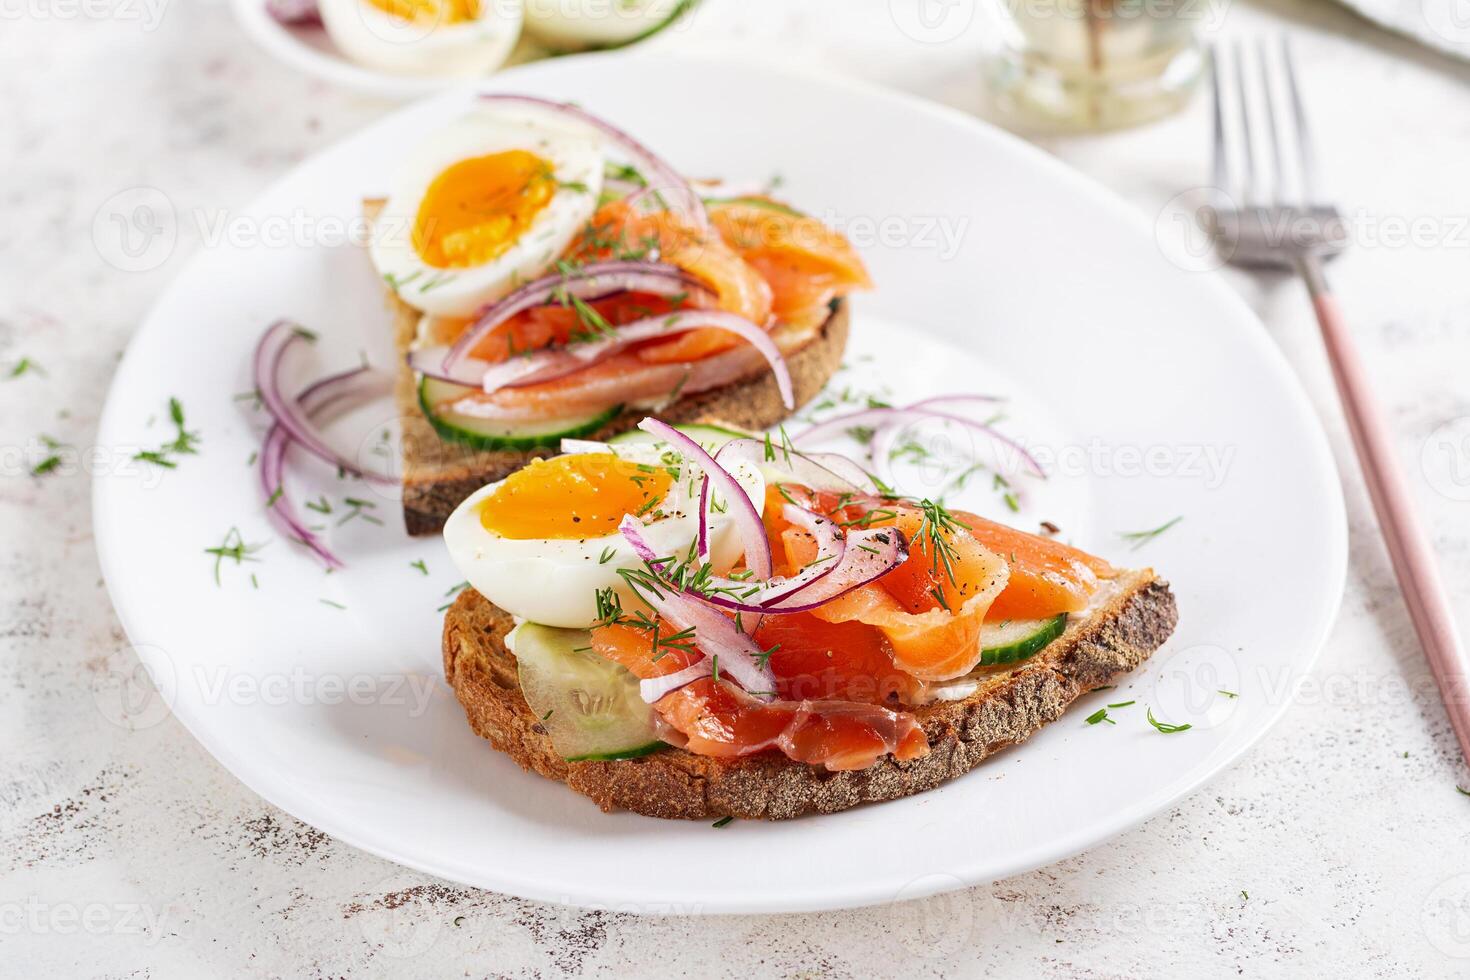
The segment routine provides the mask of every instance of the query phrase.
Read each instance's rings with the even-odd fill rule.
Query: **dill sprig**
[[[1132,550],[1136,550],[1150,542],[1182,521],[1184,516],[1180,515],[1155,528],[1142,531],[1120,533],[1119,537],[1132,543]]]
[[[922,515],[920,526],[915,536],[916,545],[930,554],[931,562],[931,573],[938,574],[941,565],[951,585],[958,586],[954,569],[955,550],[948,537],[963,527],[943,505],[935,501],[924,499],[918,502]]]
[[[265,545],[261,544],[247,544],[238,528],[231,527],[219,545],[204,549],[205,553],[215,557],[213,576],[217,586],[221,585],[221,565],[227,558],[239,565],[247,561],[260,561],[253,555]]]
[[[177,466],[176,456],[197,454],[201,439],[198,433],[187,429],[182,404],[176,397],[170,397],[169,402],[169,416],[176,429],[175,437],[156,450],[144,450],[134,454],[133,459],[171,469]]]

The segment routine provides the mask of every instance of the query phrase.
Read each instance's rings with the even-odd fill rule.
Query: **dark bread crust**
[[[888,756],[864,771],[834,772],[793,762],[774,752],[734,759],[714,759],[671,748],[641,758],[612,762],[566,762],[557,753],[521,694],[514,656],[505,648],[504,638],[514,625],[510,616],[470,589],[465,590],[447,612],[443,637],[445,675],[465,709],[471,728],[526,769],[562,782],[596,802],[605,811],[624,809],[661,818],[709,819],[730,816],[746,819],[781,819],[844,810],[862,803],[890,800],[928,790],[969,771],[990,754],[1025,740],[1042,726],[1060,717],[1074,699],[1137,667],[1169,637],[1178,621],[1175,600],[1167,584],[1149,570],[1124,573],[1107,604],[1083,621],[1070,624],[1065,634],[1034,658],[1017,667],[993,674],[969,698],[910,708],[924,728],[932,750],[922,759],[901,763]]]
[[[557,455],[552,449],[480,451],[442,439],[429,424],[420,407],[415,374],[401,359],[394,390],[402,428],[403,510],[407,532],[412,535],[436,534],[457,505],[486,484],[500,480],[537,458]],[[747,379],[722,388],[684,396],[657,411],[659,418],[671,423],[713,422],[759,432],[789,417],[773,375],[763,368]],[[849,304],[838,300],[831,315],[810,340],[786,357],[798,408],[816,396],[840,366],[849,333]],[[394,318],[395,349],[407,353],[416,336],[420,314],[386,288],[386,302]],[[649,412],[629,409],[585,439],[604,440],[635,427]],[[377,216],[383,201],[365,200],[364,211],[369,223]]]

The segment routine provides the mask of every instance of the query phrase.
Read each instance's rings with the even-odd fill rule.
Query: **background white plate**
[[[387,356],[386,317],[366,255],[340,234],[364,195],[381,192],[402,149],[458,113],[472,95],[458,91],[406,109],[307,162],[265,193],[238,223],[249,230],[199,256],[160,301],[128,350],[108,400],[99,438],[121,458],[167,439],[166,397],[179,396],[204,449],[171,472],[119,464],[96,478],[95,518],[102,569],[125,627],[180,720],[239,778],[273,803],[351,844],[450,879],[539,899],[653,911],[716,912],[818,909],[908,898],[1017,873],[1079,851],[1156,813],[1226,766],[1267,729],[1310,664],[1333,618],[1345,571],[1345,527],[1337,480],[1320,430],[1286,365],[1246,307],[1210,275],[1184,272],[1161,256],[1147,227],[1110,196],[1030,147],[951,111],[853,83],[666,58],[611,54],[541,63],[496,78],[495,86],[576,100],[630,128],[688,174],[754,178],[780,172],[788,197],[860,238],[879,289],[855,308],[860,344],[881,351],[904,390],[951,387],[980,363],[978,384],[1003,386],[1045,415],[1030,435],[1062,452],[1056,500],[1075,542],[1125,564],[1155,564],[1174,584],[1182,619],[1173,641],[1116,691],[1088,696],[1061,721],[947,787],[906,800],[782,824],[738,823],[721,829],[601,812],[560,785],[526,774],[474,736],[440,681],[437,605],[457,578],[438,540],[409,540],[395,526],[391,500],[378,500],[384,528],[356,520],[331,532],[352,567],[332,576],[268,530],[248,459],[258,440],[258,417],[231,395],[248,389],[248,357],[262,327],[284,314],[320,330],[323,367]],[[264,547],[258,564],[224,567],[216,587],[206,553],[233,526]],[[1134,555],[1116,534],[1185,519]],[[319,470],[306,471],[302,492],[365,493]],[[1143,705],[1192,731],[1162,736],[1143,721]],[[1082,722],[1100,704],[1127,700],[1114,726]],[[961,231],[954,254],[929,240],[938,223]],[[934,336],[965,349],[972,361],[936,352]]]
[[[235,20],[251,39],[278,60],[296,70],[361,93],[389,99],[406,100],[462,86],[467,83],[463,77],[439,77],[391,73],[360,64],[343,54],[320,23],[284,25],[268,14],[264,0],[229,0]],[[523,33],[506,63],[507,68],[551,57],[570,57],[579,55],[558,54]],[[680,32],[693,12],[688,12],[679,21],[636,45],[641,46],[659,43],[659,39]]]

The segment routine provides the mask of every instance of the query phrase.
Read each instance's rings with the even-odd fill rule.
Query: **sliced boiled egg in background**
[[[619,449],[618,455],[610,452],[569,454],[534,462],[505,479],[482,488],[461,504],[447,520],[443,533],[452,559],[471,586],[492,603],[524,620],[564,628],[588,628],[597,618],[596,590],[613,587],[627,610],[643,608],[617,571],[644,566],[616,529],[626,513],[640,515],[645,540],[659,554],[687,558],[698,529],[698,473],[686,465],[675,478],[655,449]],[[727,571],[741,558],[742,548],[729,511],[716,497],[710,524],[711,562],[719,574]],[[754,467],[742,463],[733,473],[752,501],[764,501],[764,480]]]
[[[470,77],[491,72],[505,62],[520,36],[523,19],[523,0],[319,0],[322,21],[334,44],[348,57],[368,67],[403,75]]]
[[[549,47],[566,50],[616,46],[629,43],[664,29],[693,7],[698,0],[525,0],[525,31]]]
[[[392,194],[374,224],[370,253],[376,268],[403,301],[425,313],[465,318],[527,281],[543,275],[586,226],[596,207],[603,181],[604,157],[601,138],[591,130],[570,128],[544,112],[483,107],[426,139],[406,162]]]

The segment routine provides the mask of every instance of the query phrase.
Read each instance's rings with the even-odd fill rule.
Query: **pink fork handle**
[[[1460,640],[1429,542],[1413,508],[1411,492],[1391,445],[1384,417],[1369,386],[1367,374],[1336,300],[1327,287],[1316,258],[1307,259],[1302,269],[1312,296],[1325,347],[1366,483],[1409,614],[1434,676],[1465,759],[1470,763],[1470,699],[1465,696],[1470,675],[1470,661]]]

